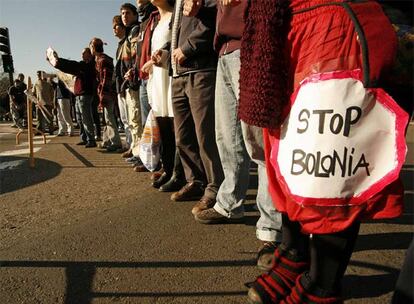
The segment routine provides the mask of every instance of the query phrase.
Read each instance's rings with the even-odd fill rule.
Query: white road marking
[[[16,134],[14,133],[0,133],[0,138],[5,137],[11,135],[15,134],[14,135]]]
[[[35,145],[42,145],[44,144],[43,139],[38,139],[40,140],[34,140],[33,143]],[[18,145],[20,146],[28,146],[28,142],[23,142]],[[47,138],[46,143],[48,143],[52,140],[48,139]]]
[[[12,156],[16,155],[29,154],[29,150],[27,147],[26,149],[22,149],[6,151],[0,153],[0,156]],[[33,152],[34,150],[34,153],[38,152],[41,148],[39,147],[34,147]]]

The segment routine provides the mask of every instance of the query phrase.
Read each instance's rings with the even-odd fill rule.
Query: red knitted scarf
[[[289,100],[288,93],[288,63],[286,59],[286,39],[289,26],[290,17],[289,4],[289,0],[267,0],[255,1],[249,1],[249,6],[246,11],[245,22],[245,29],[242,37],[241,50],[240,89],[239,114],[240,119],[249,124],[267,128],[276,128],[280,125],[282,110]]]

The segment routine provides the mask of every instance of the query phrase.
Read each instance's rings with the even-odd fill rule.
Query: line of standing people
[[[193,206],[192,213],[196,221],[205,224],[241,222],[244,216],[244,203],[249,185],[250,166],[253,159],[258,168],[258,188],[257,203],[260,214],[256,232],[257,237],[262,243],[258,251],[258,266],[265,270],[271,266],[274,251],[281,239],[281,215],[275,210],[267,188],[263,141],[261,129],[241,122],[237,117],[238,99],[238,71],[240,67],[240,41],[243,31],[243,15],[247,6],[247,1],[242,6],[233,8],[225,6],[220,2],[216,7],[216,1],[205,1],[196,16],[188,16],[182,13],[186,5],[185,1],[150,0],[137,0],[137,8],[129,3],[121,5],[120,14],[113,18],[114,35],[119,38],[115,69],[118,103],[123,121],[131,136],[126,131],[126,138],[130,149],[122,156],[135,165],[135,172],[145,171],[138,155],[137,145],[150,108],[159,125],[162,144],[161,157],[163,169],[153,175],[152,186],[164,192],[172,192],[171,201],[199,201]]]

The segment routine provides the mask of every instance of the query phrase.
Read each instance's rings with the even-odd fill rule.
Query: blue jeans
[[[147,89],[147,80],[141,80],[140,88],[139,90],[139,94],[141,113],[142,125],[144,126],[146,122],[149,112],[151,108],[149,104]]]
[[[258,181],[257,204],[260,214],[256,227],[257,238],[263,241],[281,241],[281,214],[275,210],[272,200],[268,191],[268,182],[265,163],[262,129],[257,127],[248,125],[240,121],[238,117],[239,82],[240,58],[240,50],[219,57],[217,72],[215,99],[215,123],[217,144],[224,173],[224,180],[219,189],[214,209],[222,215],[230,218],[245,214],[243,205],[249,185],[250,163],[252,159],[258,165]]]
[[[80,138],[81,136],[81,141],[86,142],[95,142],[95,129],[93,121],[92,109],[93,95],[82,95],[80,96],[76,96],[76,103],[75,105],[77,113],[76,114],[78,122],[81,127],[81,131]]]

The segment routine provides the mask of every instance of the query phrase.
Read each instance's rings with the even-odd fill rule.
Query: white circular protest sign
[[[366,89],[360,79],[360,70],[353,71],[340,71],[313,75],[303,81],[293,95],[291,101],[291,108],[280,130],[279,139],[272,148],[271,163],[277,172],[279,180],[285,191],[293,200],[302,205],[338,205],[362,203],[380,191],[386,186],[397,179],[406,155],[406,149],[404,132],[409,116],[396,104],[394,100],[381,89]]]

